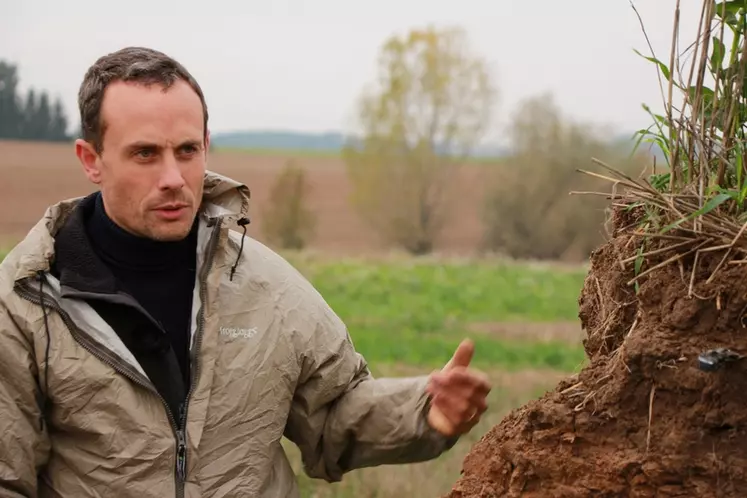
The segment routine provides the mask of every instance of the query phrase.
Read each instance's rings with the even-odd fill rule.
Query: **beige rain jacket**
[[[144,372],[110,326],[84,301],[61,296],[59,282],[48,272],[54,256],[54,236],[80,199],[55,204],[0,265],[0,497],[130,498],[201,497],[298,497],[295,477],[280,444],[284,434],[301,448],[306,473],[330,481],[340,480],[344,472],[360,467],[421,461],[434,458],[455,444],[428,427],[426,378],[373,379],[363,358],[355,351],[345,326],[310,284],[277,254],[250,238],[242,236],[226,227],[247,215],[250,194],[245,186],[214,173],[207,173],[200,221],[198,266],[199,282],[195,287],[192,334],[194,381],[189,394],[184,431],[178,429]],[[235,262],[237,271],[231,280],[228,275]]]

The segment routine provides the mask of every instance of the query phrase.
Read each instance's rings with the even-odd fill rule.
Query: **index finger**
[[[479,371],[467,369],[458,369],[456,368],[447,372],[440,372],[432,376],[432,380],[434,384],[440,387],[451,387],[466,386],[473,387],[477,390],[487,394],[492,389],[488,376],[484,373]]]

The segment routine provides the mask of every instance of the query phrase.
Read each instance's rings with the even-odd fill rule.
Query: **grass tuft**
[[[703,0],[696,39],[679,54],[680,0],[676,1],[673,25],[672,44],[668,65],[657,58],[653,51],[645,58],[656,65],[661,84],[664,114],[657,114],[644,104],[653,121],[649,128],[638,132],[638,143],[651,142],[663,151],[668,167],[663,171],[653,170],[648,177],[635,179],[597,160],[607,173],[603,174],[582,170],[578,171],[612,182],[615,188],[611,197],[614,207],[627,210],[638,209],[642,214],[636,224],[620,231],[643,239],[635,265],[637,276],[629,284],[637,284],[638,280],[655,269],[692,254],[698,258],[707,252],[720,252],[722,261],[709,276],[709,282],[729,259],[747,260],[747,242],[743,236],[747,225],[747,166],[745,162],[745,126],[747,122],[747,88],[744,84],[747,64],[747,45],[744,40],[747,24],[747,4],[742,0]],[[647,254],[664,252],[666,248],[672,253],[663,262],[642,271]]]

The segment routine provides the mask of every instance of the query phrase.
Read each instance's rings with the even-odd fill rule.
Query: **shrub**
[[[592,249],[602,241],[604,236],[605,207],[610,203],[600,196],[586,196],[568,195],[573,190],[596,191],[607,182],[578,172],[578,168],[588,168],[593,157],[611,163],[637,177],[645,167],[643,156],[629,157],[633,146],[618,145],[603,137],[601,133],[591,126],[572,122],[563,117],[549,94],[523,101],[513,119],[510,131],[512,155],[492,173],[485,198],[483,217],[485,228],[483,244],[485,250],[501,252],[514,258],[584,260]]]
[[[310,190],[303,168],[299,167],[293,160],[289,160],[271,187],[269,199],[263,212],[262,234],[267,240],[269,244],[285,249],[299,250],[305,248],[316,229],[316,217],[307,207],[307,201]]]

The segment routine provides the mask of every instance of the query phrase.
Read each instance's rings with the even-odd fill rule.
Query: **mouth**
[[[183,209],[188,207],[188,204],[182,203],[168,203],[170,204],[165,204],[158,207],[154,209],[161,211],[162,210],[168,211],[173,210],[178,210]]]
[[[170,203],[159,206],[153,209],[162,217],[169,219],[175,219],[179,217],[186,212],[190,205],[183,203]]]

